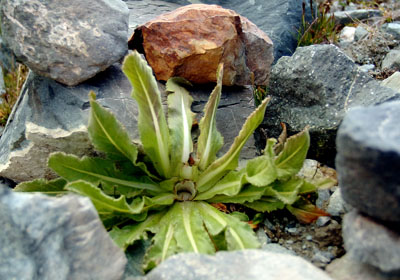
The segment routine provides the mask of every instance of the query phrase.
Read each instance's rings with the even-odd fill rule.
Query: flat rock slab
[[[139,280],[185,280],[189,279],[204,280],[212,279],[227,280],[259,279],[278,280],[286,279],[307,280],[330,280],[331,278],[321,270],[299,257],[284,253],[268,252],[260,250],[246,250],[242,251],[227,252],[225,251],[217,252],[215,256],[206,255],[202,255],[191,253],[180,254],[173,256],[166,260],[144,277],[129,278]]]
[[[347,111],[354,106],[363,106],[379,104],[389,100],[400,99],[400,94],[388,88],[384,87],[365,73],[361,71],[357,65],[337,47],[333,45],[315,45],[311,46],[298,48],[292,57],[282,57],[272,68],[270,80],[270,89],[268,93],[273,98],[267,107],[263,126],[269,136],[279,137],[281,121],[287,124],[289,133],[295,133],[303,130],[306,126],[310,126],[311,143],[309,157],[329,165],[333,166],[335,154],[335,140],[338,127]]]
[[[139,139],[137,128],[138,109],[136,103],[130,96],[131,86],[128,80],[122,72],[118,63],[91,79],[75,87],[67,87],[50,79],[41,77],[33,73],[30,74],[23,89],[15,111],[11,116],[8,124],[0,139],[0,175],[18,182],[30,180],[37,178],[52,178],[56,176],[47,166],[47,159],[50,153],[57,151],[62,151],[80,156],[93,154],[92,147],[88,138],[86,127],[90,108],[89,104],[88,93],[92,90],[96,93],[98,102],[112,111],[120,122],[124,125],[132,139]],[[247,117],[254,109],[252,91],[252,87],[235,87],[231,88],[224,88],[217,114],[217,127],[224,137],[224,145],[219,154],[226,152],[238,134]],[[211,91],[215,85],[196,87],[189,89],[194,99],[192,110],[200,115]],[[241,153],[241,159],[248,159],[254,157],[256,150],[253,137],[251,137]]]
[[[48,0],[22,0],[18,1],[6,0],[1,0],[0,11],[2,22],[2,35],[5,45],[13,51],[16,57],[36,73],[70,86],[78,84],[92,77],[123,57],[127,51],[128,23],[129,11],[125,3],[119,0],[108,0],[104,1],[90,0],[70,0],[67,6],[63,0],[52,1]]]
[[[391,229],[368,217],[361,214],[355,210],[354,210],[344,215],[342,232],[343,234],[344,246],[350,257],[358,262],[368,264],[384,272],[395,272],[400,276],[400,234]]]
[[[126,263],[126,258],[122,250],[116,246],[107,233],[98,217],[97,213],[89,199],[74,195],[70,195],[59,198],[54,198],[39,194],[15,193],[0,184],[0,221],[1,225],[0,238],[0,279],[43,280],[57,279],[61,280],[76,279],[89,280],[93,279],[116,280],[121,279]]]
[[[339,176],[339,182],[344,200],[361,211],[373,217],[386,221],[400,222],[400,179],[399,175],[400,165],[400,100],[366,108],[355,108],[349,111],[339,129],[337,139],[337,150],[336,165]]]

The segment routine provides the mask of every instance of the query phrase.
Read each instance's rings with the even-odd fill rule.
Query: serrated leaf
[[[275,160],[275,164],[277,169],[278,178],[282,179],[286,179],[292,176],[297,174],[302,167],[307,154],[310,143],[310,139],[308,129],[305,130],[295,135],[288,138],[284,145],[282,152],[277,156]]]
[[[191,131],[193,120],[193,114],[190,109],[193,99],[189,94],[186,89],[179,85],[180,78],[170,78],[166,84],[166,89],[169,93],[168,98],[168,123],[170,135],[171,174],[171,176],[178,176],[183,165],[188,162],[190,154],[193,150],[193,145],[191,135]]]
[[[142,144],[147,155],[151,160],[158,173],[165,178],[170,178],[169,141],[169,133],[167,124],[163,110],[161,100],[161,96],[155,79],[152,73],[152,69],[148,66],[147,62],[143,59],[137,51],[134,51],[125,58],[122,69],[125,74],[131,83],[133,88],[132,92],[132,96],[136,101],[139,108],[138,127]]]
[[[304,183],[304,180],[300,178],[294,177],[290,179],[290,180],[285,182],[277,181],[272,184],[270,188],[268,188],[265,194],[272,195],[281,201],[286,204],[292,204],[296,201],[300,190]]]
[[[216,159],[216,155],[219,150],[223,145],[223,137],[218,131],[216,127],[216,114],[220,100],[222,87],[223,70],[223,66],[224,65],[220,64],[217,71],[217,84],[212,92],[206,105],[204,108],[204,115],[199,124],[200,132],[197,144],[197,155],[199,159],[199,169],[204,170]]]
[[[234,196],[217,195],[212,198],[207,200],[208,202],[217,203],[239,203],[252,202],[259,199],[264,195],[265,189],[263,188],[252,186],[251,185],[243,188],[241,192]]]
[[[121,229],[115,226],[110,232],[110,236],[119,247],[125,249],[130,245],[131,245],[136,241],[143,238],[147,238],[147,232],[156,232],[155,228],[158,226],[160,221],[164,214],[165,213],[156,213],[158,214],[149,215],[146,220],[140,223],[134,225],[130,225],[126,226]]]
[[[111,159],[118,160],[128,160],[135,164],[136,162],[138,152],[137,148],[132,142],[128,134],[121,124],[112,113],[103,107],[95,101],[95,96],[94,92],[90,92],[90,101],[91,109],[89,117],[88,131],[90,139],[96,150],[103,152]]]
[[[38,192],[49,195],[62,195],[67,193],[68,192],[64,188],[67,183],[66,179],[59,178],[52,180],[48,181],[44,179],[40,178],[42,179],[37,179],[33,181],[25,182],[23,182],[17,185],[14,189],[14,191],[19,192]]]
[[[90,198],[93,204],[100,215],[108,215],[112,214],[119,215],[123,215],[138,214],[142,212],[144,205],[144,201],[139,198],[128,204],[125,197],[121,196],[117,199],[109,196],[105,194],[96,186],[92,184],[88,183],[84,181],[76,181],[67,184],[65,189],[79,194]]]
[[[283,209],[286,205],[281,201],[276,198],[272,197],[264,197],[264,195],[261,199],[254,201],[250,203],[244,203],[244,206],[260,212],[268,212],[268,213],[279,209]]]
[[[230,171],[236,169],[238,165],[238,160],[240,152],[247,140],[252,135],[254,131],[263,120],[266,107],[270,99],[266,97],[261,104],[247,119],[238,135],[235,139],[234,142],[230,148],[227,153],[217,160],[212,163],[204,172],[200,174],[197,184],[199,192],[203,192],[209,189],[224,176]]]
[[[58,175],[70,182],[78,180],[83,180],[98,186],[99,183],[104,183],[113,186],[123,186],[138,189],[143,189],[155,192],[162,192],[159,186],[153,182],[147,177],[136,178],[130,177],[120,173],[115,169],[113,161],[97,158],[84,157],[80,159],[76,156],[58,152],[59,153],[54,153],[49,157],[48,166],[54,170]]]
[[[218,182],[211,188],[205,192],[198,194],[195,198],[195,200],[207,200],[217,195],[235,196],[239,193],[242,188],[244,182],[243,178],[244,176],[244,172],[232,171],[226,175],[223,179]]]

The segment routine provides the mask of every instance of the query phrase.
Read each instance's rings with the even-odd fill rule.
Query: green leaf
[[[96,185],[103,183],[113,186],[123,186],[138,189],[143,189],[155,192],[162,192],[161,188],[147,177],[136,178],[130,177],[120,173],[115,169],[113,161],[96,158],[83,157],[81,160],[76,156],[58,152],[51,154],[47,165],[54,170],[58,175],[70,182],[78,180],[83,180]]]
[[[217,71],[217,84],[210,96],[208,101],[204,109],[204,115],[199,124],[200,132],[197,144],[197,155],[199,159],[199,165],[200,170],[205,170],[215,159],[217,153],[223,144],[223,138],[216,128],[216,114],[221,95],[223,72],[223,66],[224,65],[220,64]]]
[[[212,163],[203,173],[199,175],[198,184],[198,191],[203,192],[209,189],[224,176],[231,170],[235,170],[238,165],[238,160],[240,152],[247,140],[252,135],[254,131],[263,120],[266,107],[270,99],[266,97],[262,103],[247,119],[238,135],[235,139],[234,142],[226,154],[217,160]]]
[[[286,205],[281,201],[274,197],[263,196],[261,199],[254,201],[250,203],[244,203],[244,206],[255,210],[259,212],[271,212],[279,209],[283,209]]]
[[[251,184],[259,187],[266,186],[274,182],[277,177],[277,173],[274,162],[274,159],[267,155],[263,155],[250,160],[247,162],[246,171],[246,180]]]
[[[300,190],[304,183],[304,180],[300,178],[294,177],[291,180],[284,182],[277,181],[271,185],[271,187],[267,189],[267,190],[266,194],[271,195],[272,195],[278,199],[286,204],[292,204],[296,201]]]
[[[144,209],[146,210],[150,210],[157,209],[157,210],[161,207],[162,209],[162,207],[170,205],[174,203],[175,195],[172,193],[163,193],[153,197],[144,197],[144,201],[145,205]]]
[[[288,138],[284,145],[282,152],[277,156],[275,160],[275,164],[277,169],[278,178],[283,179],[287,179],[292,176],[297,174],[303,166],[304,159],[305,160],[310,143],[310,139],[308,129],[305,130],[295,135]]]
[[[265,188],[262,188],[250,185],[243,188],[241,192],[234,196],[217,195],[212,198],[207,200],[208,202],[215,203],[239,203],[252,202],[261,198],[265,192]]]
[[[312,204],[308,201],[308,200],[301,198],[293,205],[286,205],[286,208],[300,221],[304,223],[311,223],[318,219],[321,216],[330,216],[330,215],[321,209]]]
[[[226,175],[223,179],[216,183],[213,187],[206,191],[198,194],[195,198],[195,200],[207,200],[217,195],[235,196],[239,193],[242,188],[244,181],[244,172],[232,171]]]
[[[237,217],[225,214],[217,210],[217,209],[206,203],[198,202],[196,205],[200,211],[202,215],[208,231],[212,235],[216,235],[220,232],[225,228],[225,237],[227,242],[227,246],[228,250],[241,250],[245,249],[258,248],[260,245],[254,233],[249,224],[246,223],[239,220]]]
[[[174,218],[173,223],[176,224],[175,235],[174,234],[178,246],[182,251],[186,252],[190,252],[211,254],[215,252],[215,249],[207,233],[204,228],[203,223],[203,219],[197,207],[197,202],[190,202],[186,201],[186,202],[175,203],[171,210],[171,214]]]
[[[170,136],[171,173],[172,176],[179,176],[183,165],[188,163],[189,157],[193,149],[193,145],[191,135],[191,131],[193,120],[193,114],[190,109],[193,99],[185,89],[178,84],[183,82],[178,78],[170,78],[166,84],[166,89],[169,93],[168,98],[168,121]]]
[[[110,232],[110,236],[119,247],[125,250],[128,246],[133,244],[136,240],[143,239],[147,238],[147,232],[156,232],[156,229],[160,221],[164,214],[165,213],[156,213],[158,214],[149,215],[145,221],[138,223],[134,225],[130,225],[126,226],[121,229],[115,226]]]
[[[133,51],[133,53],[126,56],[122,67],[123,71],[130,81],[133,87],[132,96],[137,102],[139,109],[138,127],[143,147],[146,153],[150,158],[159,174],[165,178],[170,178],[169,135],[168,128],[162,106],[160,93],[151,69],[137,51]]]
[[[108,215],[113,214],[118,215],[122,214],[125,215],[134,214],[138,214],[142,212],[144,205],[144,201],[139,198],[134,200],[132,203],[128,204],[124,196],[121,196],[117,199],[116,199],[105,194],[96,186],[92,184],[88,183],[84,181],[76,181],[66,185],[65,189],[69,190],[84,196],[89,197],[100,215]]]
[[[298,193],[301,194],[309,193],[314,192],[318,189],[317,186],[312,183],[309,182],[305,180],[303,180],[303,184],[299,190]],[[327,179],[329,179],[328,177]]]
[[[138,152],[137,148],[132,142],[128,134],[121,124],[112,113],[103,107],[95,101],[95,96],[94,92],[90,92],[90,101],[91,109],[89,117],[88,131],[90,139],[96,150],[104,152],[110,159],[119,160],[128,160],[135,164],[136,162]]]
[[[64,188],[67,183],[67,181],[61,178],[59,178],[52,180],[48,181],[44,179],[40,178],[42,179],[37,179],[33,181],[25,182],[23,182],[17,185],[14,189],[14,191],[19,192],[38,192],[49,195],[62,195],[67,193],[68,192]]]

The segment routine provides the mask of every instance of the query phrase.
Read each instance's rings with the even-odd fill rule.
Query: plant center
[[[174,188],[175,198],[177,200],[182,201],[186,201],[193,200],[193,199],[195,196],[197,191],[196,190],[195,184],[193,181],[189,180],[184,180],[177,183],[176,184]]]

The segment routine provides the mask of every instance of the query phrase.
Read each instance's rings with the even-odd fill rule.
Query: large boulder
[[[272,67],[269,93],[273,97],[267,108],[265,118],[262,126],[269,136],[278,136],[280,132],[280,122],[286,123],[290,134],[303,130],[306,126],[310,126],[311,146],[308,156],[326,164],[333,165],[336,153],[335,146],[335,140],[338,127],[347,111],[354,106],[379,104],[389,100],[400,99],[400,94],[388,88],[384,87],[365,73],[361,71],[357,65],[337,47],[333,45],[315,45],[311,46],[298,48],[292,57],[283,57]]]
[[[67,6],[63,0],[52,1],[46,0],[21,0],[17,1],[7,0],[1,0],[0,11],[2,30],[2,35],[5,45],[13,51],[16,57],[36,73],[51,78],[69,86],[76,85],[104,70],[112,64],[122,58],[127,51],[128,25],[129,11],[125,3],[119,0],[105,0],[101,1],[93,0],[82,1],[78,0],[70,0]]]
[[[166,260],[144,277],[136,277],[137,280],[181,280],[194,279],[198,280],[217,279],[221,280],[260,279],[278,280],[283,279],[310,280],[330,280],[331,278],[321,270],[299,257],[284,253],[269,252],[261,250],[244,250],[242,251],[227,252],[225,251],[217,252],[215,256],[203,255],[191,253],[180,254],[173,256]]]
[[[164,0],[167,2],[183,5],[197,3],[212,4],[216,4],[228,9],[232,9],[241,15],[247,18],[268,35],[272,40],[274,44],[274,52],[275,62],[282,56],[292,55],[297,46],[297,32],[301,26],[302,20],[302,5],[305,4],[305,18],[307,22],[312,22],[310,6],[310,0],[300,0],[248,0],[250,1],[237,0]],[[153,1],[156,3],[165,1]],[[314,2],[314,8],[316,7]]]
[[[15,193],[0,184],[0,221],[1,225],[0,238],[0,279],[43,280],[57,279],[61,280],[74,279],[88,280],[93,279],[116,280],[121,279],[126,263],[126,258],[122,250],[115,245],[104,228],[93,205],[88,198],[70,195],[59,198],[53,198],[40,194]]]
[[[353,211],[345,215],[343,221],[343,235],[344,245],[349,256],[349,257],[358,262],[368,264],[386,273],[391,272],[399,273],[400,269],[400,233],[383,225],[379,222],[375,221],[369,217],[359,213],[355,209]]]
[[[219,63],[224,63],[224,71],[223,84],[228,86],[235,85],[249,85],[253,83],[260,85],[268,84],[270,66],[273,60],[273,52],[272,42],[267,35],[248,20],[231,10],[224,9],[220,6],[212,5],[195,4],[182,7],[172,12],[164,14],[149,22],[144,25],[138,27],[130,41],[130,47],[143,51],[158,80],[166,80],[171,77],[178,76],[185,78],[194,83],[216,82],[216,71]]]
[[[400,100],[366,108],[354,108],[348,112],[339,129],[337,137],[337,150],[336,165],[339,176],[339,184],[341,185],[343,198],[354,207],[371,216],[386,221],[400,222],[400,180],[399,176],[400,164]]]
[[[138,139],[137,123],[138,109],[136,103],[130,96],[131,86],[128,80],[122,72],[118,63],[95,77],[75,87],[67,87],[52,80],[30,73],[24,86],[15,110],[11,116],[0,140],[0,175],[18,182],[30,180],[37,178],[52,178],[56,175],[47,166],[47,159],[49,154],[56,151],[62,151],[80,156],[92,154],[93,150],[88,138],[86,126],[88,121],[89,107],[88,93],[92,90],[97,94],[98,101],[104,106],[111,110],[124,125],[133,139]],[[247,117],[254,109],[253,102],[252,87],[242,87],[224,88],[217,116],[217,126],[224,138],[224,145],[220,153],[227,151],[240,130]],[[205,85],[189,89],[194,99],[192,110],[200,115],[214,85]],[[252,137],[242,151],[241,157],[246,159],[254,157],[256,151]],[[163,85],[159,85],[163,93]]]

